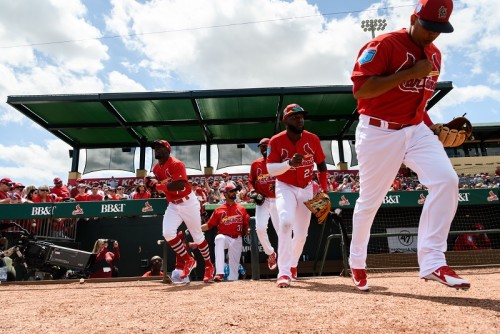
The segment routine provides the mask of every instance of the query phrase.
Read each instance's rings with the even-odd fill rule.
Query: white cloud
[[[48,140],[38,144],[32,143],[26,146],[17,146],[19,145],[8,146],[0,145],[0,155],[5,164],[10,167],[0,166],[0,173],[1,177],[9,177],[16,182],[20,181],[26,185],[31,184],[38,186],[51,181],[57,176],[66,179],[71,165],[68,152],[70,148],[67,144],[59,140]]]
[[[108,84],[106,88],[106,92],[136,92],[145,91],[145,88],[139,83],[129,78],[125,75],[116,71],[112,71],[108,76]]]

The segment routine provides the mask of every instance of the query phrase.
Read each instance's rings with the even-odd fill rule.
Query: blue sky
[[[3,102],[0,106],[0,177],[10,177],[25,184],[48,184],[56,175],[66,179],[72,163],[67,154],[69,147],[22,115],[5,103],[8,95],[64,94],[260,87],[351,84],[349,77],[359,48],[371,38],[371,33],[362,31],[360,23],[363,19],[384,18],[388,21],[387,31],[408,27],[416,0],[357,1],[197,0],[143,1],[129,0],[48,1],[24,0],[3,3],[0,13],[0,95]],[[500,6],[492,6],[492,0],[454,0],[455,8],[451,18],[455,33],[441,35],[435,42],[442,51],[444,64],[440,81],[452,81],[455,87],[430,113],[434,122],[445,122],[456,116],[466,113],[473,123],[500,122],[500,72],[498,65],[500,54]],[[83,177],[131,176],[121,172],[92,173]],[[83,171],[83,158],[78,171]]]

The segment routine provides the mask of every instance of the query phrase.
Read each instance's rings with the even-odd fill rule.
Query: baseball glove
[[[253,199],[256,204],[256,205],[260,206],[264,203],[265,199],[265,198],[262,194],[258,193],[254,190],[252,190],[248,193],[248,197],[251,199]]]
[[[321,192],[316,193],[312,199],[308,201],[304,202],[307,208],[315,215],[317,219],[319,224],[322,224],[325,220],[330,212],[331,204],[329,196],[325,192]]]
[[[463,117],[458,117],[446,124],[435,124],[434,132],[442,143],[444,147],[457,147],[463,144],[472,134],[472,126],[470,122],[467,118]]]

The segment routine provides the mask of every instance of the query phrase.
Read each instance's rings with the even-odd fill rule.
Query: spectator
[[[219,188],[221,188],[225,187],[225,185],[230,179],[231,181],[231,176],[226,172],[221,175],[222,179],[222,181],[220,183]]]
[[[77,177],[75,186],[73,186],[70,190],[70,194],[71,198],[74,198],[79,194],[77,186],[81,183],[83,183],[83,180],[80,178],[78,178]]]
[[[23,192],[25,188],[25,186],[20,183],[15,183],[12,188],[12,194],[18,194],[21,199],[20,202],[23,203],[27,202],[31,202],[33,201],[29,201],[23,196]]]
[[[89,194],[87,194],[87,187],[85,184],[81,183],[77,185],[78,194],[74,197],[75,201],[83,202],[84,201],[89,201]]]
[[[491,242],[489,238],[486,233],[477,234],[475,233],[467,233],[465,234],[459,235],[455,241],[454,247],[453,251],[483,250],[481,249],[491,249]],[[473,230],[484,230],[484,226],[481,224],[475,224],[470,228]]]
[[[331,175],[329,178],[329,191],[333,192],[337,191],[337,189],[339,185],[339,183],[337,183],[334,175]]]
[[[111,176],[111,179],[109,181],[109,186],[112,188],[117,188],[118,184],[118,181],[113,177],[115,176]]]
[[[209,191],[208,196],[208,203],[211,204],[216,204],[220,202],[221,201],[221,197],[220,193],[219,188],[220,183],[216,181],[216,182],[213,183],[212,187]]]
[[[99,188],[99,184],[97,183],[93,183],[91,188],[91,192],[87,197],[87,201],[103,201],[103,197],[102,195],[98,193],[100,189]]]
[[[56,200],[59,201],[65,201],[70,199],[71,195],[69,189],[64,185],[62,180],[58,177],[55,177],[53,181],[54,185],[55,186],[50,189],[50,194],[54,194],[57,196]]]
[[[150,270],[145,273],[144,273],[142,277],[161,276],[165,275],[164,274],[162,270],[163,262],[162,258],[159,256],[153,256],[150,260]]]
[[[225,250],[228,249],[229,264],[230,272],[228,280],[238,280],[238,266],[240,262],[241,254],[243,245],[242,240],[243,235],[249,234],[249,216],[245,208],[239,204],[235,202],[237,195],[237,185],[232,181],[228,181],[221,190],[227,202],[215,209],[208,222],[202,225],[202,232],[217,227],[217,235],[214,241],[215,245],[214,249],[216,266],[216,274],[213,281],[222,281],[224,278]]]
[[[0,180],[0,204],[10,204],[11,200],[9,196],[9,192],[11,188],[14,183],[13,182],[10,178],[4,178]]]
[[[124,193],[124,188],[123,186],[119,186],[115,189],[117,189],[117,193],[116,196],[118,199],[119,200],[128,200],[129,198],[129,196],[128,195]]]
[[[33,197],[33,202],[36,203],[55,202],[57,197],[57,195],[53,194],[49,194],[49,187],[46,185],[41,185],[38,190],[38,194]]]
[[[139,184],[136,189],[136,191],[134,195],[133,194],[133,199],[147,199],[151,197],[149,191],[147,191],[145,186],[143,184]]]
[[[108,239],[98,239],[95,243],[93,248],[92,253],[96,254],[96,258],[95,263],[92,268],[89,278],[109,278],[114,276],[116,271],[116,264],[120,259],[120,254],[118,241],[113,241],[113,250],[112,252],[108,250]]]
[[[116,189],[113,187],[109,187],[107,193],[106,197],[108,197],[104,199],[109,200],[119,200],[119,198],[117,196]]]
[[[34,196],[38,194],[38,189],[33,185],[29,185],[31,186],[26,187],[25,191],[26,193],[25,198],[27,201],[28,202],[33,202],[33,200]]]
[[[344,176],[341,184],[337,187],[337,191],[340,192],[351,192],[351,183],[349,180],[349,176],[345,175],[347,176]]]

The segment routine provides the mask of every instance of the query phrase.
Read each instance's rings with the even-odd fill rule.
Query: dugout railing
[[[456,267],[500,266],[500,211],[499,188],[492,189],[461,190],[457,212],[452,223],[448,239],[447,260],[450,265]],[[418,268],[416,249],[418,238],[418,223],[427,192],[389,192],[377,214],[373,223],[368,247],[367,270],[373,271],[413,270]],[[343,267],[342,275],[348,275],[349,271],[348,259],[349,255],[349,241],[352,234],[352,218],[353,210],[358,193],[329,193],[333,207],[342,208],[341,219],[347,232],[348,239],[344,244],[340,230],[336,229],[334,233],[328,235],[322,244],[324,237],[322,232],[316,253],[317,254],[314,270],[319,275],[323,275],[326,257],[333,243],[341,250]],[[485,245],[484,239],[488,241]]]

